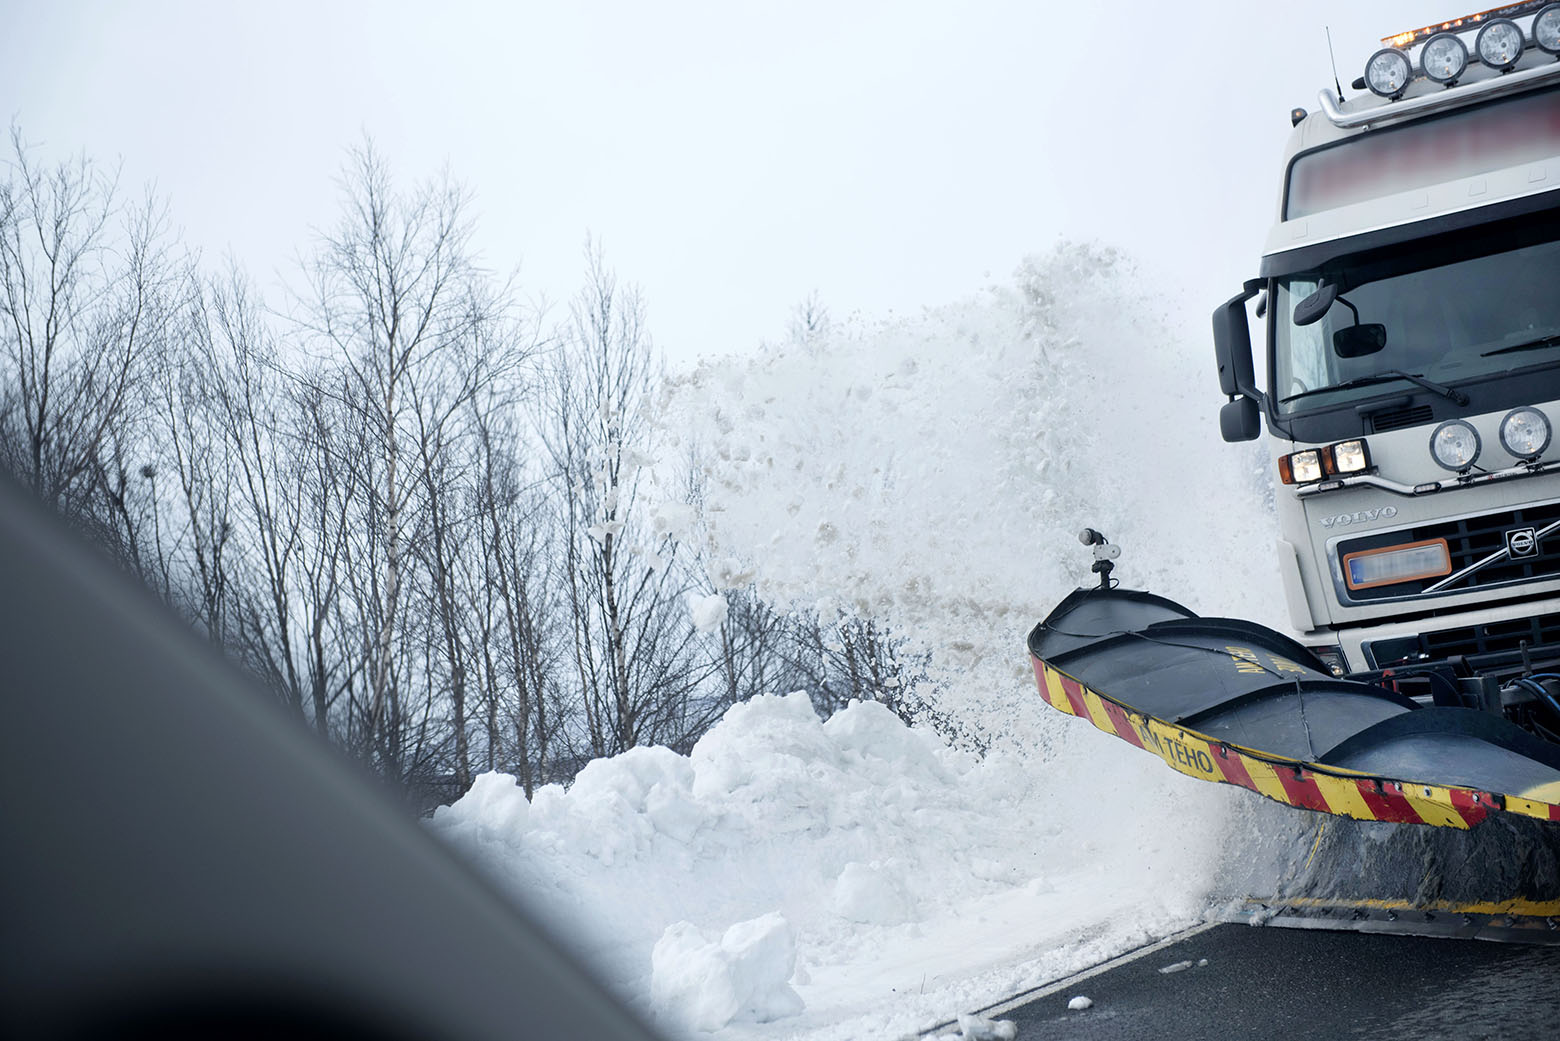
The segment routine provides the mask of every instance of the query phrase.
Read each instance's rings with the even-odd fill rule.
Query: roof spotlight
[[[1524,49],[1524,36],[1522,30],[1514,21],[1504,18],[1498,18],[1488,21],[1476,36],[1475,49],[1480,60],[1489,67],[1508,73],[1521,57]]]
[[[1367,62],[1364,79],[1367,87],[1375,94],[1390,99],[1395,99],[1401,96],[1406,89],[1412,77],[1412,66],[1407,54],[1396,48],[1388,47],[1377,51]],[[1556,8],[1560,10],[1560,4],[1555,4]]]
[[[1543,8],[1536,16],[1532,26],[1533,37],[1536,46],[1547,53],[1560,55],[1560,3],[1553,3]]]
[[[1468,50],[1460,38],[1453,33],[1443,32],[1432,36],[1425,44],[1421,53],[1421,62],[1425,75],[1432,80],[1447,86],[1453,85],[1466,69],[1469,59]]]

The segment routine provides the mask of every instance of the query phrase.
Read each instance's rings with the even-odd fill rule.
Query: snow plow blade
[[[1432,931],[1446,928],[1449,914],[1459,929],[1490,929],[1560,941],[1560,750],[1495,714],[1468,708],[1430,707],[1373,684],[1336,678],[1305,647],[1273,630],[1240,620],[1199,617],[1172,601],[1139,590],[1077,589],[1030,633],[1028,642],[1039,691],[1050,705],[1163,759],[1172,769],[1195,778],[1247,788],[1279,803],[1323,814],[1288,839],[1300,846],[1283,878],[1246,880],[1246,906],[1286,925],[1302,918],[1324,927]]]
[[[1201,779],[1238,785],[1288,805],[1358,819],[1466,829],[1501,811],[1560,823],[1560,750],[1492,713],[1466,708],[1426,707],[1383,687],[1335,677],[1302,645],[1266,627],[1237,620],[1199,617],[1171,601],[1148,593],[1117,589],[1080,589],[1071,594],[1028,637],[1039,690],[1051,705],[1163,758],[1175,770]]]

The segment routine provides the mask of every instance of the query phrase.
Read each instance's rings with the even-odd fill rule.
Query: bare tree
[[[825,693],[885,694],[893,647],[870,627],[825,637],[766,605],[743,579],[721,578],[649,510],[659,448],[649,406],[661,376],[637,290],[620,286],[595,249],[587,248],[587,278],[544,364],[528,363],[538,349],[537,323],[475,261],[465,193],[445,176],[402,191],[369,143],[353,153],[343,180],[343,217],[313,253],[288,323],[270,310],[238,269],[207,279],[174,253],[157,205],[120,206],[115,180],[86,159],[40,166],[13,131],[13,156],[0,189],[0,459],[57,508],[92,530],[208,635],[260,675],[284,703],[422,801],[449,798],[480,769],[512,769],[527,790],[571,776],[585,760],[653,741],[686,750],[732,702],[821,670]],[[703,634],[692,625],[684,595],[714,585],[730,604],[724,624]],[[816,305],[799,314],[798,336],[819,332],[828,316]],[[673,496],[696,501],[692,484]]]
[[[788,330],[791,339],[794,343],[802,345],[811,343],[828,334],[833,324],[827,308],[823,303],[818,292],[814,290],[799,304],[794,308],[789,321]]]
[[[169,502],[158,501],[160,520],[154,527],[161,580],[187,616],[214,642],[224,646],[234,634],[229,623],[236,593],[230,557],[234,533],[235,450],[223,431],[221,401],[226,391],[224,373],[212,365],[204,310],[198,284],[193,284],[159,374],[154,377],[153,414],[160,460],[167,462],[154,473],[171,479]]]
[[[305,321],[315,352],[337,381],[328,385],[353,425],[338,467],[351,485],[347,580],[362,608],[358,622],[366,685],[351,727],[362,751],[392,777],[406,777],[414,744],[420,757],[434,704],[450,699],[457,775],[470,777],[466,738],[467,671],[452,570],[457,504],[449,499],[467,461],[460,450],[466,411],[477,390],[509,380],[524,351],[500,295],[472,259],[466,193],[446,177],[400,193],[370,143],[354,152],[344,186],[345,215],[309,266],[311,290]],[[414,605],[413,594],[431,599]]]
[[[594,756],[611,755],[646,741],[680,742],[688,734],[687,704],[704,682],[693,661],[695,638],[680,597],[687,585],[673,565],[677,544],[669,534],[652,531],[641,494],[645,467],[654,451],[647,407],[657,379],[656,361],[644,324],[644,308],[636,290],[620,288],[596,249],[587,247],[587,283],[572,303],[569,323],[548,378],[550,397],[543,427],[565,530],[561,565],[570,627],[570,652],[583,730],[581,751]]]
[[[142,566],[143,530],[151,512],[144,433],[139,427],[146,405],[145,381],[162,346],[178,276],[170,257],[162,211],[153,199],[125,213],[118,204],[116,180],[84,157],[50,167],[34,161],[18,129],[13,127],[8,177],[0,186],[0,396],[0,460],[60,512],[95,531],[135,567]]]
[[[546,563],[560,533],[535,481],[528,480],[522,465],[523,442],[511,417],[501,411],[480,407],[475,410],[479,449],[479,479],[475,489],[476,513],[481,534],[480,563],[470,585],[481,671],[487,769],[512,769],[528,795],[542,783],[554,779],[550,766],[562,713],[558,706],[558,657],[553,625],[561,607],[550,586]]]

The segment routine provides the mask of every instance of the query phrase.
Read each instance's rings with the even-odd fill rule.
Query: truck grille
[[[1411,637],[1396,638],[1366,642],[1365,648],[1376,668],[1383,668],[1418,658],[1440,660],[1459,655],[1471,657],[1516,652],[1525,641],[1531,651],[1540,654],[1560,643],[1560,613],[1536,616],[1430,632]]]
[[[1560,519],[1560,501],[1453,521],[1443,521],[1347,540],[1336,546],[1339,561],[1348,553],[1420,541],[1445,538],[1449,550],[1453,574],[1506,548],[1507,532],[1528,528],[1538,531]],[[1446,589],[1447,593],[1560,577],[1560,531],[1538,542],[1533,554],[1523,557],[1505,557],[1459,580]],[[1347,596],[1356,603],[1419,596],[1441,577],[1350,591]]]

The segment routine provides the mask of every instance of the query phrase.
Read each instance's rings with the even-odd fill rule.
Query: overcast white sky
[[[603,243],[610,264],[645,290],[655,340],[675,359],[745,350],[782,333],[792,307],[815,289],[835,316],[903,314],[958,298],[1007,276],[1024,254],[1045,250],[1060,236],[1103,240],[1178,280],[1191,307],[1209,311],[1253,271],[1278,190],[1278,160],[1293,105],[1309,107],[1330,76],[1323,27],[1330,25],[1345,86],[1385,35],[1488,6],[1475,0],[1320,0],[1307,4],[968,2],[656,2],[368,3],[53,2],[10,0],[0,43],[0,107],[49,158],[80,151],[123,166],[126,185],[156,182],[191,244],[212,257],[231,251],[264,285],[291,271],[291,259],[336,212],[337,178],[348,148],[370,134],[405,183],[447,167],[474,191],[481,251],[494,269],[519,268],[524,287],[559,301],[578,285],[587,231]]]

